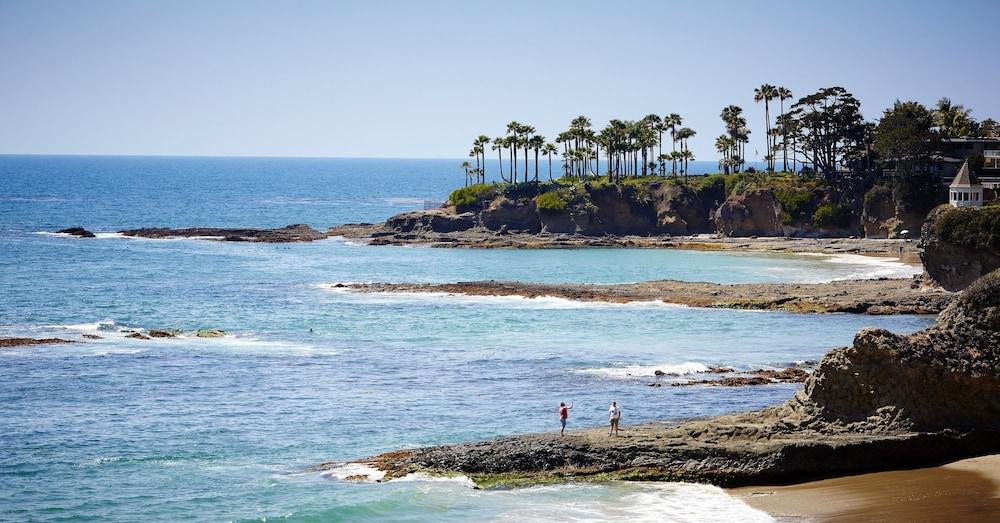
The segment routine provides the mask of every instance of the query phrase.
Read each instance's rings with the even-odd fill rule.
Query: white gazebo
[[[981,207],[983,204],[983,187],[975,176],[969,169],[968,161],[965,161],[961,167],[950,185],[949,192],[949,202],[954,207]]]

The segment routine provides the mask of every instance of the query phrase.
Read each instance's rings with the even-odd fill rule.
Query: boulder
[[[452,213],[445,209],[431,209],[433,210],[414,211],[398,214],[386,220],[386,226],[393,231],[402,233],[419,232],[428,232],[447,233],[467,230],[475,226],[475,214],[470,212],[458,214]]]
[[[648,195],[643,195],[634,188],[626,186],[604,186],[599,188],[593,189],[589,192],[590,199],[596,207],[595,218],[600,224],[600,228],[604,234],[625,235],[636,235],[645,236],[652,235],[655,231],[656,215]]]
[[[97,236],[95,234],[81,227],[71,227],[73,228],[68,228],[57,231],[57,233],[71,235],[83,238],[94,238]]]
[[[949,290],[962,290],[978,278],[1000,268],[1000,242],[988,240],[1000,236],[996,228],[1000,221],[1000,208],[964,209],[954,209],[945,204],[932,211],[921,229],[920,254],[928,279]]]
[[[781,206],[770,189],[752,191],[741,195],[731,197],[716,210],[715,219],[716,232],[725,236],[736,237],[765,236],[783,236],[783,230],[780,218]]]
[[[225,331],[217,329],[199,329],[195,334],[196,337],[203,338],[213,338],[222,337],[226,335]]]
[[[704,234],[714,232],[713,215],[715,208],[725,200],[724,185],[713,185],[695,190],[687,185],[661,184],[650,189],[656,216],[655,230],[659,234],[682,235]]]
[[[910,430],[969,429],[1000,430],[1000,272],[994,272],[977,281],[941,313],[934,327],[906,337],[881,329],[866,328],[857,334],[852,346],[831,352],[821,362],[797,397],[802,403],[813,405],[818,416],[846,424],[855,423],[864,430],[905,428]]]
[[[514,200],[501,196],[492,201],[488,208],[483,211],[480,215],[481,224],[489,230],[515,232],[537,233],[541,231],[542,224],[533,199],[524,199]]]
[[[147,330],[147,336],[154,338],[171,338],[176,337],[179,333],[176,331],[170,330],[152,329]]]

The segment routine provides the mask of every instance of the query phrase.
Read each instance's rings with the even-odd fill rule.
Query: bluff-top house
[[[957,173],[949,186],[949,203],[954,207],[982,207],[984,198],[984,188],[974,173],[970,170],[968,161],[964,161],[961,165]]]
[[[984,162],[978,176],[980,182],[984,188],[992,190],[1000,189],[1000,138],[959,137],[942,139],[939,152],[933,156],[932,171],[946,181],[953,180],[968,157],[975,155],[982,155]]]

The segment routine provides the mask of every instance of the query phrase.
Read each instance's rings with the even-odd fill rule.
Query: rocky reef
[[[958,209],[945,205],[931,211],[921,230],[921,256],[927,276],[933,282],[951,290],[961,290],[983,275],[1000,268],[1000,206]]]
[[[118,232],[126,236],[158,239],[186,237],[226,241],[276,243],[301,242],[309,242],[324,239],[328,235],[303,224],[296,224],[278,228],[265,229],[249,228],[213,228],[209,227],[191,228],[147,228],[123,230]]]
[[[395,451],[359,461],[383,472],[390,479],[416,472],[467,475],[481,487],[525,485],[552,481],[625,479],[701,481],[726,486],[788,483],[871,471],[929,466],[961,458],[1000,451],[1000,271],[978,280],[944,310],[933,327],[905,337],[876,329],[862,330],[851,345],[828,353],[793,398],[781,405],[761,410],[675,424],[657,423],[625,427],[622,437],[609,437],[603,429],[571,431],[561,438],[558,433],[517,436],[488,441]],[[327,462],[316,469],[334,468],[341,464]]]
[[[54,344],[65,344],[74,343],[74,341],[57,338],[34,338],[15,337],[11,338],[0,338],[0,348],[6,348],[24,346],[28,346]]]
[[[657,301],[699,307],[781,311],[807,313],[831,313],[836,312],[878,314],[932,314],[941,312],[953,297],[953,293],[932,287],[921,287],[916,280],[892,279],[847,280],[824,283],[771,283],[725,284],[663,280],[623,284],[553,284],[495,281],[461,282],[444,284],[390,283],[337,284],[336,287],[361,293],[444,293],[474,296],[519,296],[527,298],[556,297],[575,301],[621,303]]]
[[[83,238],[96,238],[96,235],[92,232],[81,227],[72,227],[57,231],[57,233],[62,234],[66,234]]]

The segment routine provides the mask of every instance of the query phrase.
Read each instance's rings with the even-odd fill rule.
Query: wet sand
[[[755,508],[766,511],[780,521],[897,522],[980,522],[1000,520],[1000,454],[962,460],[939,467],[910,470],[873,473],[778,487],[746,487],[729,490],[729,493],[742,499]]]

